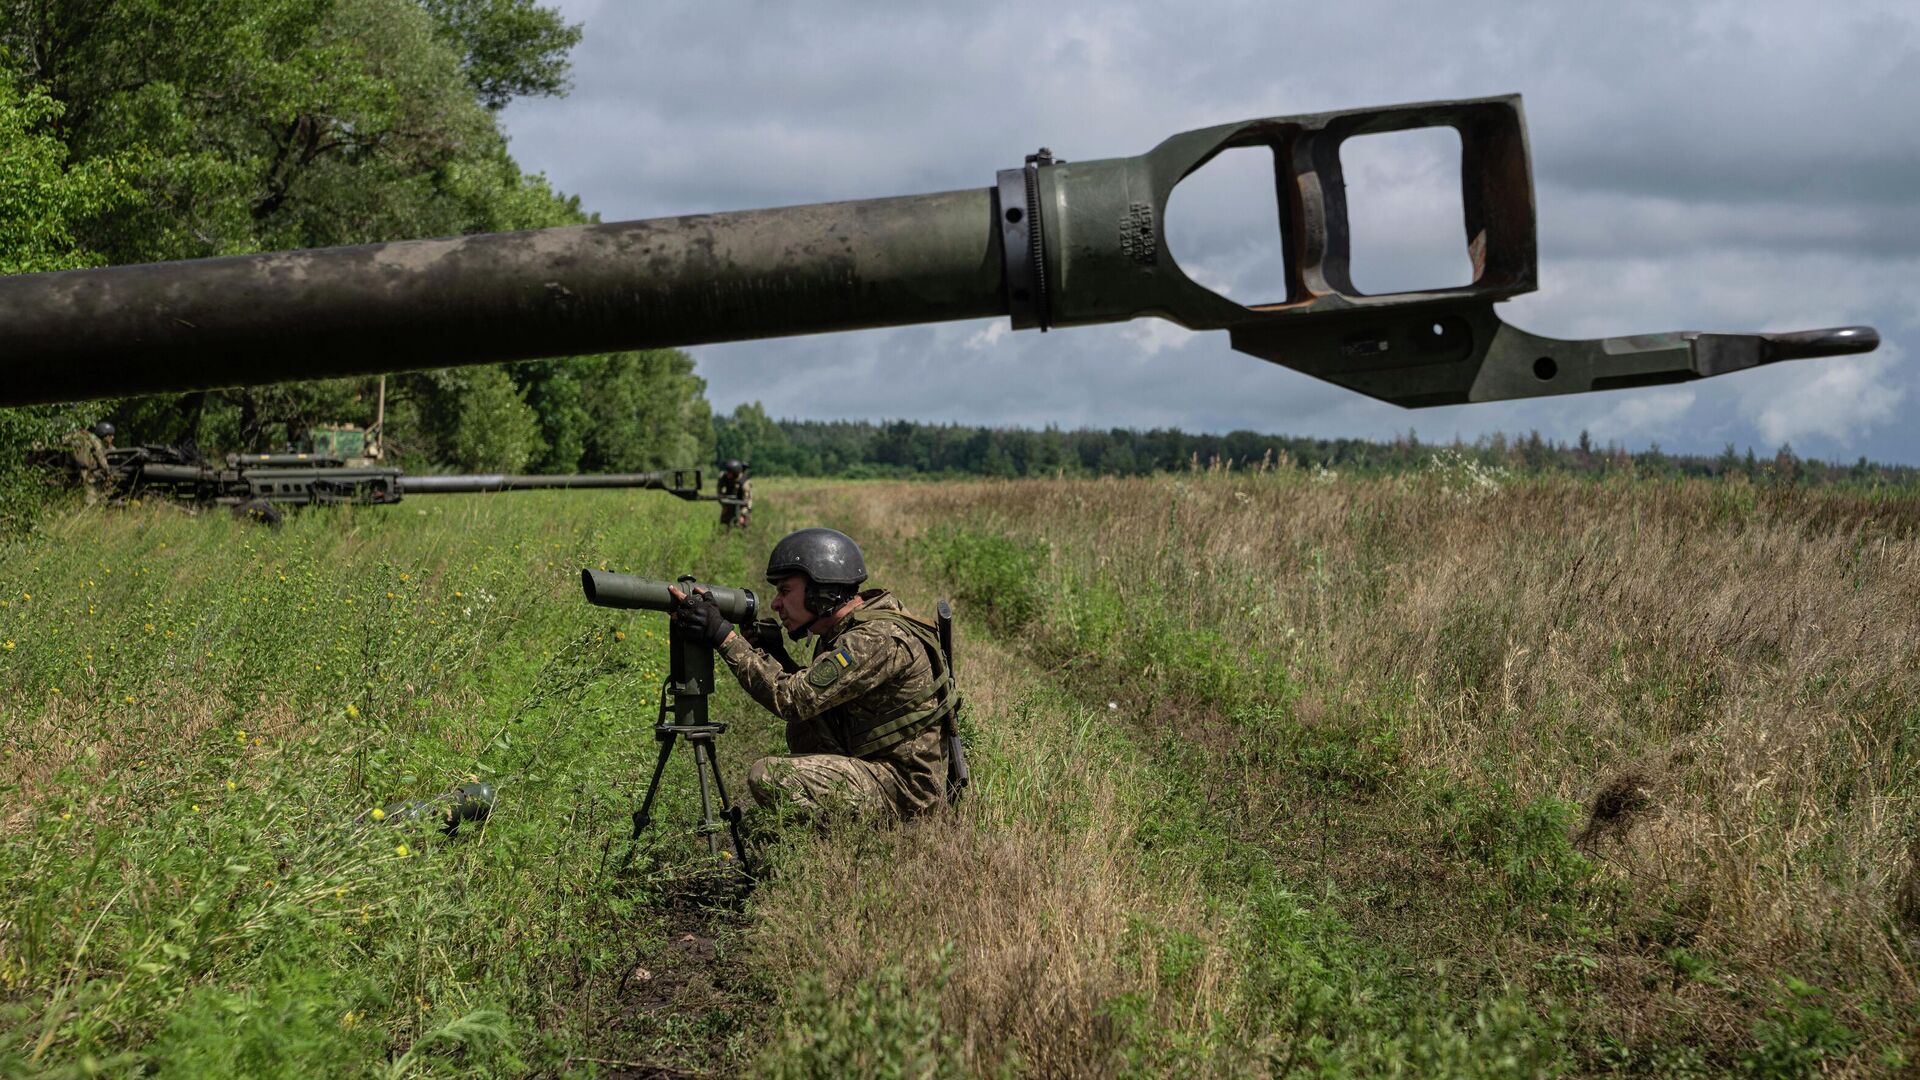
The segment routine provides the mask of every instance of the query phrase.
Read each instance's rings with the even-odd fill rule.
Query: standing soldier
[[[782,538],[770,557],[766,578],[776,589],[771,605],[780,625],[796,640],[811,635],[816,638],[811,664],[802,670],[787,654],[776,627],[766,622],[751,628],[753,643],[735,630],[709,595],[697,591],[674,609],[677,624],[710,640],[750,696],[785,721],[789,754],[759,759],[748,768],[748,787],[760,806],[788,805],[809,813],[839,811],[907,818],[946,802],[948,767],[942,724],[958,700],[934,627],[912,615],[884,589],[858,590],[867,577],[861,552],[849,536],[827,528],[808,528]]]
[[[115,428],[111,423],[101,419],[90,428],[68,432],[65,442],[70,452],[72,464],[85,493],[86,504],[90,506],[97,504],[105,491],[110,488],[113,472],[105,451],[114,444]]]
[[[752,500],[751,482],[747,475],[747,466],[739,460],[728,460],[724,465],[716,486],[720,505],[720,523],[723,527],[736,526],[744,528],[749,525]]]

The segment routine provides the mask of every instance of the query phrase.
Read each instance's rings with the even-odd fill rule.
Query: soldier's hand
[[[741,631],[749,644],[767,653],[780,662],[783,670],[790,672],[797,671],[799,667],[787,652],[784,629],[777,620],[765,619],[755,622]]]
[[[709,592],[697,589],[690,594],[681,594],[678,589],[671,589],[672,593],[679,602],[674,605],[671,618],[676,628],[707,640],[714,648],[722,647],[735,630]]]

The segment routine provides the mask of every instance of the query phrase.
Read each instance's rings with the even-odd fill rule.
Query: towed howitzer
[[[1872,351],[1879,336],[1868,326],[1784,333],[1668,332],[1569,342],[1533,335],[1501,322],[1494,304],[1537,289],[1536,223],[1530,157],[1519,95],[1265,118],[1180,133],[1140,156],[1067,163],[1043,149],[984,188],[787,208],[0,277],[0,405],[60,401],[1002,316],[1016,329],[1069,327],[1156,316],[1195,330],[1227,329],[1232,348],[1398,405],[1419,407],[1647,386],[1710,377],[1782,360]],[[1474,278],[1460,287],[1366,295],[1354,286],[1341,145],[1353,137],[1429,127],[1449,127],[1460,135],[1463,225]],[[1272,303],[1243,304],[1200,285],[1181,268],[1167,244],[1166,209],[1174,187],[1224,151],[1252,146],[1272,152],[1285,289]]]
[[[393,467],[348,465],[343,459],[310,454],[228,454],[223,467],[210,464],[190,449],[151,446],[108,451],[108,462],[113,472],[114,497],[125,498],[159,495],[189,503],[243,507],[356,504],[385,505],[399,502],[405,495],[557,489],[618,488],[663,490],[686,501],[701,499],[702,472],[698,469],[622,474],[550,475],[409,475]]]

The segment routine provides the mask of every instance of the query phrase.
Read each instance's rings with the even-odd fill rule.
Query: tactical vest
[[[952,711],[955,698],[953,680],[939,643],[936,627],[902,611],[860,608],[848,616],[855,624],[884,621],[904,628],[926,649],[934,675],[934,687],[927,697],[894,713],[863,722],[860,728],[843,728],[843,739],[850,757],[869,758],[880,755],[918,736],[934,724],[946,719]]]

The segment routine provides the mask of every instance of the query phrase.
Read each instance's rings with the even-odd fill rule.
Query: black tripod
[[[730,801],[717,762],[716,736],[726,731],[727,724],[708,722],[708,698],[714,690],[714,651],[708,642],[673,625],[669,631],[670,674],[662,686],[659,710],[654,730],[659,749],[653,774],[641,807],[635,812],[633,836],[622,866],[631,863],[639,837],[651,822],[651,809],[676,740],[684,738],[693,749],[701,808],[698,831],[705,836],[711,853],[722,855],[721,829],[730,833],[734,856],[741,867],[746,865],[746,852],[741,833],[742,810]],[[712,799],[716,793],[719,803],[717,817]]]

